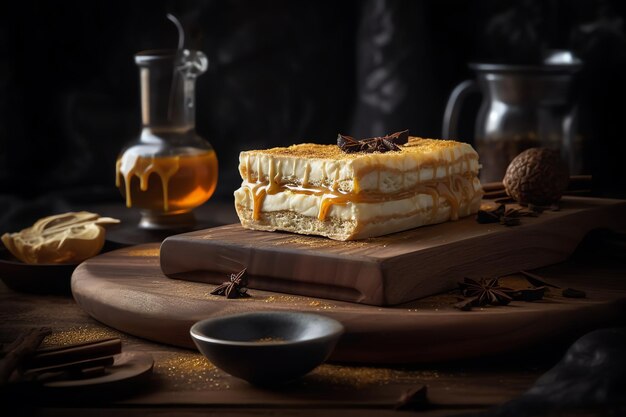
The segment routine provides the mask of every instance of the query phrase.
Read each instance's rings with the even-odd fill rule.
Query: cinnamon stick
[[[66,346],[42,349],[38,350],[32,357],[27,360],[24,366],[27,369],[41,368],[82,361],[88,359],[112,356],[121,352],[122,348],[121,339],[117,338],[105,339]]]
[[[592,189],[592,176],[588,175],[575,175],[570,177],[568,186],[564,194],[569,195],[583,195],[591,193]],[[483,198],[491,200],[507,196],[504,186],[501,182],[490,182],[482,185],[484,192]]]
[[[49,366],[34,368],[27,370],[24,375],[27,376],[39,373],[47,372],[66,371],[74,371],[78,372],[83,369],[98,367],[103,367],[112,365],[114,362],[113,356],[106,356],[104,357],[95,357],[83,360],[73,362],[61,363]]]
[[[11,376],[28,356],[33,354],[46,336],[50,334],[50,329],[46,328],[35,328],[19,335],[16,340],[6,347],[4,354],[0,362],[0,383],[6,383],[10,381]]]

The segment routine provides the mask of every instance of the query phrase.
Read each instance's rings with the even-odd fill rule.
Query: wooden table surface
[[[316,415],[322,412],[326,415],[399,415],[399,411],[394,410],[394,404],[406,390],[424,385],[428,387],[429,408],[419,415],[446,415],[466,411],[479,411],[519,396],[530,387],[535,379],[557,362],[575,335],[546,349],[513,353],[500,357],[453,363],[406,368],[392,367],[345,366],[340,364],[325,364],[301,380],[281,388],[269,389],[255,388],[216,369],[196,352],[153,343],[120,333],[99,323],[90,317],[68,296],[34,295],[14,292],[0,283],[0,342],[7,343],[29,327],[48,326],[54,333],[44,341],[44,345],[61,345],[114,336],[122,337],[124,349],[148,352],[153,355],[155,362],[152,384],[125,399],[107,401],[101,404],[89,402],[80,405],[71,395],[53,406],[48,405],[38,410],[38,415],[84,415],[89,408],[89,415],[106,415],[116,413],[122,409],[130,415],[273,415],[277,413],[299,415]],[[626,276],[626,264],[609,266],[581,265],[591,274],[606,276]],[[93,407],[97,408],[97,414],[92,414]],[[565,263],[564,268],[572,268]]]
[[[29,408],[23,414],[35,414],[41,416],[83,416],[132,415],[182,416],[243,415],[249,416],[284,415],[310,416],[322,414],[327,417],[348,415],[369,416],[407,415],[440,416],[480,411],[515,398],[527,390],[539,376],[556,364],[567,348],[580,334],[572,334],[557,343],[522,352],[512,352],[504,356],[452,363],[406,367],[362,366],[335,364],[324,364],[302,379],[283,387],[262,389],[253,387],[224,373],[210,364],[197,352],[154,343],[121,333],[94,320],[81,309],[70,296],[35,295],[15,292],[0,282],[0,344],[10,342],[20,333],[30,328],[46,326],[54,332],[44,340],[44,345],[62,345],[114,336],[122,338],[124,350],[150,352],[155,362],[151,383],[124,398],[102,400],[77,398],[70,393],[53,404],[39,404],[29,399]],[[574,265],[579,272],[601,277],[626,277],[626,263],[597,260]],[[396,411],[395,405],[404,392],[427,385],[428,407],[418,411]],[[0,415],[12,415],[3,412],[10,404],[0,404]],[[565,270],[573,268],[572,262],[561,265]]]

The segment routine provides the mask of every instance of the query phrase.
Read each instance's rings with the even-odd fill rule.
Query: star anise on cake
[[[498,278],[476,280],[466,277],[463,282],[459,282],[459,287],[463,296],[470,298],[469,303],[474,306],[497,305],[508,305],[513,299],[512,295],[515,291],[510,288],[500,286]]]
[[[401,151],[400,145],[406,144],[408,141],[409,134],[408,130],[398,132],[380,137],[361,139],[356,139],[350,136],[339,134],[337,140],[337,144],[344,153],[353,153],[360,152],[369,153],[378,152],[382,153],[390,151]]]
[[[250,297],[247,291],[247,280],[245,276],[246,268],[237,273],[230,274],[229,280],[216,287],[211,293],[213,295],[226,296],[227,299],[242,298]]]

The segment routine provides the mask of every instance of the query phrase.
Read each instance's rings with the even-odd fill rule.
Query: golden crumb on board
[[[307,384],[307,382],[328,384],[339,387],[347,387],[361,389],[370,386],[380,386],[390,384],[406,384],[421,383],[439,378],[439,374],[435,371],[407,370],[389,368],[369,367],[358,367],[324,364],[314,370],[303,382]]]
[[[132,257],[159,257],[160,255],[160,248],[153,248],[149,249],[132,249],[125,252],[126,255]]]
[[[109,328],[103,327],[81,326],[59,331],[55,331],[44,338],[41,345],[43,347],[51,347],[64,346],[94,341],[111,338],[122,338],[123,333],[117,331]]]
[[[198,353],[186,352],[169,352],[158,355],[155,359],[154,372],[157,377],[162,376],[167,388],[179,391],[226,390],[230,388],[230,384],[227,382],[230,377],[218,369],[202,355]]]

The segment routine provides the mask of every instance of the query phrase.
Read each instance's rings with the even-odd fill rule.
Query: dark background
[[[121,199],[114,187],[114,163],[119,150],[140,131],[138,72],[132,57],[139,50],[176,47],[177,30],[165,17],[167,11],[179,16],[187,32],[186,47],[200,49],[210,58],[210,68],[197,82],[197,131],[214,145],[220,162],[220,180],[215,198],[229,199],[239,182],[236,166],[239,150],[284,145],[306,141],[332,143],[339,132],[363,138],[409,128],[412,135],[440,138],[443,110],[449,93],[457,83],[471,76],[467,62],[537,63],[546,48],[571,48],[586,62],[580,76],[580,133],[586,141],[585,172],[594,175],[594,188],[599,195],[624,196],[626,192],[624,161],[626,154],[626,41],[624,25],[625,2],[593,0],[500,1],[496,0],[436,1],[367,0],[363,1],[254,1],[250,0],[180,1],[16,1],[12,9],[0,15],[0,231],[7,227],[12,215],[20,206],[54,196],[70,195],[92,200]],[[461,139],[472,142],[475,110],[480,98],[472,98],[461,124]]]

